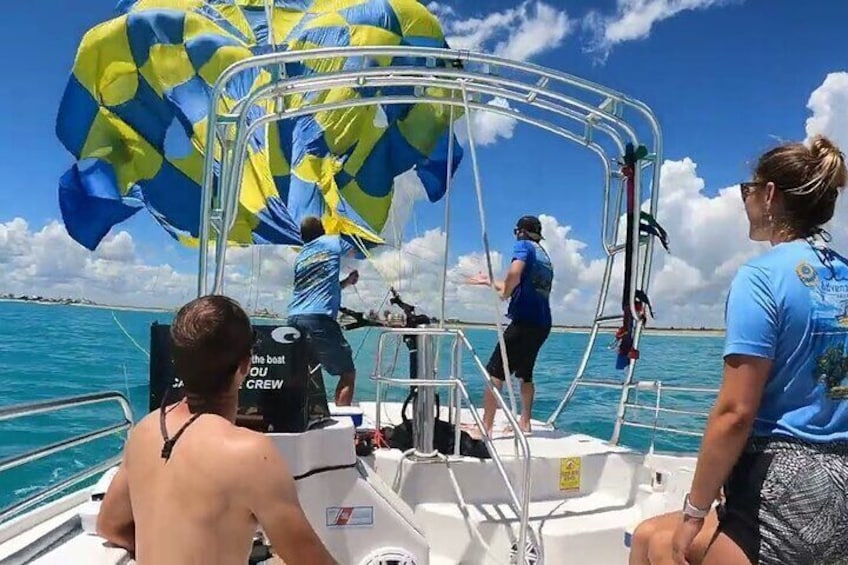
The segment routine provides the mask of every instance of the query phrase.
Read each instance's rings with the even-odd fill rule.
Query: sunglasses
[[[745,201],[750,194],[757,188],[763,186],[763,182],[750,181],[740,182],[740,191],[742,200]]]

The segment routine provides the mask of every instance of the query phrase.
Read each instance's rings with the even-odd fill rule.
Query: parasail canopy
[[[219,75],[234,62],[274,49],[291,51],[327,47],[390,45],[448,47],[436,17],[416,0],[275,0],[270,27],[264,0],[121,0],[118,5],[118,16],[89,30],[83,38],[57,115],[57,136],[77,161],[59,180],[59,200],[64,221],[71,238],[93,251],[111,228],[145,207],[165,230],[184,245],[198,245],[203,167],[212,88]],[[321,216],[328,232],[358,237],[375,244],[389,217],[397,176],[413,170],[432,203],[445,195],[450,121],[462,115],[443,104],[422,103],[387,106],[373,105],[318,113],[271,124],[250,139],[236,222],[228,236],[228,243],[300,245],[299,223],[307,215]],[[319,59],[285,65],[287,77],[393,64],[399,61],[358,56]],[[285,97],[288,108],[381,94],[377,88],[336,88]],[[257,69],[238,74],[226,87],[222,104],[231,111],[237,101],[273,79],[269,71]],[[453,150],[452,174],[463,157],[458,143]],[[249,115],[253,121],[271,109],[255,106]],[[391,94],[413,94],[413,88],[392,87]],[[405,59],[401,64],[424,66],[426,61]]]

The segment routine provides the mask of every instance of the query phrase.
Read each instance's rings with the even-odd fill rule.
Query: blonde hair
[[[842,188],[848,183],[848,173],[843,152],[827,137],[819,135],[812,138],[809,147],[801,143],[786,143],[767,152],[759,158],[755,171],[756,178],[763,182],[772,182],[783,197],[783,221],[786,227],[800,237],[807,237],[822,232],[821,227],[833,217],[836,201]]]

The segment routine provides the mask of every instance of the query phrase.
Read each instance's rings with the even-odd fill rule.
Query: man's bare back
[[[285,462],[269,438],[261,434],[237,427],[225,418],[213,413],[192,415],[184,401],[166,409],[165,424],[168,437],[173,438],[184,425],[191,421],[174,443],[168,460],[162,457],[164,440],[160,427],[160,410],[148,415],[134,429],[126,445],[124,462],[104,500],[103,509],[117,509],[121,504],[110,499],[128,496],[134,521],[134,546],[138,565],[162,565],[194,563],[245,565],[248,561],[257,524],[261,525],[270,539],[274,552],[286,562],[318,564],[334,562],[309,524],[299,504],[293,480]]]

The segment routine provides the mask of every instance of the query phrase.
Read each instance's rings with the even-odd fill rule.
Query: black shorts
[[[551,326],[540,326],[511,322],[504,332],[504,342],[506,347],[509,370],[525,382],[532,382],[535,363],[539,351],[551,332]],[[487,364],[487,371],[492,377],[503,381],[505,377],[499,340]]]
[[[848,564],[848,443],[832,444],[813,444],[787,438],[755,438],[746,448],[731,473],[725,485],[725,503],[718,508],[719,530],[736,543],[754,565],[791,565]]]

